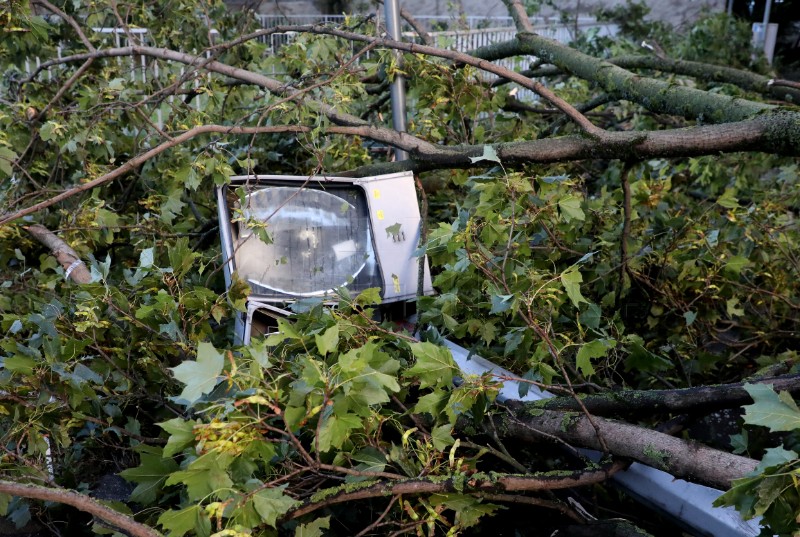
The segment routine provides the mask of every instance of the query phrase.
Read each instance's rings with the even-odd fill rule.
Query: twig
[[[47,0],[34,0],[33,3],[41,5],[67,22],[76,32],[79,38],[86,48],[92,52],[96,50],[86,36],[78,23],[70,16]]]
[[[47,113],[63,96],[86,71],[87,71],[94,61],[94,58],[88,58],[58,90],[54,96],[48,103],[37,115],[36,119],[40,121],[44,119]]]
[[[395,502],[398,500],[398,496],[393,496],[385,509],[377,519],[366,527],[361,531],[354,537],[362,537],[367,534],[374,529],[378,527],[383,519],[387,516]]]
[[[581,524],[586,524],[585,519],[579,515],[572,509],[560,502],[553,501],[527,496],[519,495],[497,494],[490,494],[480,494],[480,497],[490,501],[494,501],[508,503],[518,503],[556,510],[567,516],[573,520]]]
[[[629,178],[629,173],[632,167],[631,162],[625,162],[622,169],[620,179],[621,186],[623,193],[623,224],[620,239],[620,251],[619,282],[615,302],[617,310],[619,307],[625,281],[625,275],[629,273],[630,269],[628,263],[629,254],[628,249],[628,242],[630,235],[632,208],[631,203],[631,190]]]

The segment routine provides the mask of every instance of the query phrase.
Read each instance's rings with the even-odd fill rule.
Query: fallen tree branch
[[[82,192],[87,191],[112,181],[133,170],[140,165],[169,149],[202,134],[215,133],[232,135],[241,134],[254,134],[284,132],[310,132],[313,128],[300,126],[287,126],[241,127],[218,125],[201,125],[188,130],[129,160],[114,170],[95,179],[79,185],[32,206],[10,213],[0,215],[0,226],[48,207]],[[381,135],[380,131],[387,131],[391,133],[398,145],[412,151],[419,152],[423,146],[433,146],[412,136],[387,129],[375,129],[364,125],[364,127],[329,127],[326,132],[338,134],[365,135],[369,133],[376,135]]]
[[[616,462],[599,469],[573,472],[552,472],[529,475],[501,474],[475,474],[471,476],[463,475],[445,480],[430,478],[416,478],[391,482],[383,481],[362,483],[358,489],[351,484],[333,489],[326,489],[312,497],[305,503],[286,514],[284,520],[291,520],[328,506],[353,501],[399,494],[409,495],[451,493],[474,494],[501,494],[510,492],[554,490],[590,485],[605,481],[614,474],[626,467],[626,463]]]
[[[546,163],[586,159],[617,159],[623,157],[632,160],[695,156],[727,152],[760,150],[791,155],[800,155],[800,145],[792,145],[791,136],[797,131],[800,137],[800,120],[793,119],[799,114],[785,112],[780,115],[767,113],[749,121],[651,132],[603,132],[601,140],[575,135],[558,138],[492,145],[504,166],[537,162]],[[473,162],[472,158],[483,156],[486,145],[458,146],[437,146],[408,134],[380,127],[361,125],[357,126],[332,126],[324,129],[324,133],[361,136],[384,142],[411,152],[412,160],[368,165],[339,175],[357,177],[409,170],[418,172],[444,168],[477,168],[491,165],[491,161]],[[27,208],[0,215],[0,226],[123,176],[148,160],[169,149],[202,134],[214,133],[230,135],[293,132],[311,132],[312,127],[292,125],[255,127],[241,127],[218,125],[203,125],[193,128],[137,156],[110,172]],[[786,137],[782,142],[774,138],[778,135]]]
[[[29,484],[24,484],[6,480],[0,480],[0,493],[19,497],[59,503],[71,506],[88,513],[135,537],[160,537],[160,533],[145,525],[135,521],[130,517],[103,505],[91,497],[68,490]]]
[[[789,375],[780,377],[732,384],[703,386],[671,390],[624,390],[584,396],[581,401],[592,414],[604,415],[647,416],[660,413],[708,412],[722,409],[738,407],[753,401],[750,396],[743,388],[744,384],[751,383],[771,384],[776,391],[787,391],[794,394],[800,392],[800,375]],[[580,409],[572,397],[558,397],[531,403],[531,406],[547,410],[570,411],[579,411]]]
[[[361,42],[392,49],[448,59],[458,63],[471,65],[477,68],[511,80],[536,93],[559,109],[588,134],[599,135],[603,130],[595,126],[569,103],[557,96],[554,92],[537,81],[532,80],[506,68],[467,54],[419,44],[397,41],[384,37],[373,37],[319,25],[305,26],[281,26],[260,32],[255,32],[248,37],[253,39],[276,32],[300,32],[333,36],[355,42]],[[277,95],[292,97],[300,90],[287,86],[279,81],[252,71],[233,67],[226,64],[199,56],[160,48],[140,46],[127,46],[100,50],[67,56],[42,62],[24,82],[31,80],[40,72],[49,67],[60,64],[104,57],[146,56],[185,64],[196,68],[200,68],[259,86]],[[341,125],[362,125],[367,123],[352,115],[340,112],[334,106],[316,101],[304,101],[305,104],[325,115],[334,122]]]
[[[576,413],[542,410],[527,403],[510,401],[505,403],[510,412],[495,417],[500,434],[515,439],[530,442],[538,442],[551,436],[556,436],[561,440],[579,446],[597,450],[602,448],[597,436],[597,429],[607,444],[611,454],[634,460],[667,472],[677,477],[722,490],[729,489],[732,481],[743,477],[755,469],[758,461],[711,448],[695,442],[687,441],[641,427],[618,421],[595,417],[592,424],[582,413]]]
[[[510,56],[531,54],[540,57],[544,61],[567,73],[596,84],[606,92],[618,98],[638,103],[654,113],[665,113],[715,123],[735,122],[750,118],[776,107],[771,105],[734,97],[722,95],[639,75],[615,65],[611,62],[593,57],[534,33],[519,33],[515,40],[486,46],[470,51],[470,55],[490,61],[502,59]]]
[[[771,79],[766,76],[740,69],[708,63],[684,60],[678,60],[650,55],[625,55],[606,59],[607,62],[623,69],[646,69],[693,77],[706,82],[727,83],[748,91],[755,92],[795,104],[800,103],[800,83],[777,79]],[[532,78],[548,77],[566,74],[564,71],[552,65],[547,65],[532,69],[520,71],[522,75]],[[491,87],[497,87],[509,83],[509,79],[499,78],[492,81]]]
[[[67,243],[43,226],[38,224],[24,227],[33,237],[48,248],[65,271],[65,279],[71,279],[76,283],[83,284],[90,283],[92,278],[89,270],[75,251]]]
[[[400,15],[415,31],[423,43],[430,46],[435,46],[435,42],[429,33],[424,28],[421,23],[404,8],[400,6]]]

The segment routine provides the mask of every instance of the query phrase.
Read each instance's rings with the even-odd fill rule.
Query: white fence
[[[418,16],[414,19],[430,32],[447,31],[457,31],[514,27],[514,22],[510,16],[500,17],[466,16],[461,17],[453,16]],[[277,26],[288,25],[330,24],[337,25],[345,24],[346,16],[342,15],[325,15],[319,14],[297,15],[269,15],[260,14],[255,15],[263,28],[272,28]],[[558,26],[565,26],[561,18],[531,17],[530,21],[535,27]],[[595,17],[578,17],[577,21],[570,21],[569,25],[573,27],[580,27],[598,24]],[[404,31],[412,30],[406,21],[401,21]]]

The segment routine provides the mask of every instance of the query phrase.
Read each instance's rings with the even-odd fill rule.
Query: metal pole
[[[406,132],[407,128],[406,119],[406,108],[405,85],[404,77],[396,73],[390,91],[392,109],[393,127],[397,132]],[[392,40],[401,40],[399,5],[398,0],[384,0],[386,24],[388,35]],[[408,159],[408,153],[403,149],[395,148],[395,159],[399,161]],[[395,51],[397,61],[400,61],[401,55],[399,51]]]
[[[762,46],[766,53],[767,34],[773,0],[767,0],[766,3],[763,21],[762,22]]]
[[[729,16],[733,14],[733,8],[734,0],[728,0],[727,5],[727,13]]]

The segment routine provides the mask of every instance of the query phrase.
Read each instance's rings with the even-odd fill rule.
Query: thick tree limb
[[[729,489],[733,480],[743,477],[756,468],[758,461],[710,448],[695,442],[686,441],[661,433],[626,423],[593,416],[592,424],[584,414],[560,412],[538,409],[526,404],[514,401],[506,403],[510,411],[505,415],[495,417],[499,434],[522,441],[536,442],[555,436],[570,444],[593,449],[601,449],[598,434],[602,436],[610,451],[614,455],[631,459],[670,473],[677,477],[723,490]]]
[[[800,88],[777,85],[774,80],[768,77],[747,71],[728,67],[699,62],[664,58],[653,55],[627,55],[610,59],[609,62],[624,69],[648,69],[693,77],[708,82],[728,83],[749,91],[757,92],[778,99],[794,103],[800,103]]]
[[[90,283],[92,278],[89,270],[74,250],[65,242],[42,225],[34,224],[36,225],[26,226],[26,230],[36,239],[48,248],[65,271],[65,278],[71,278],[74,282],[82,284]]]
[[[672,390],[625,390],[589,395],[580,399],[592,414],[604,415],[647,416],[660,413],[708,412],[728,408],[738,407],[752,402],[750,395],[743,389],[745,383],[705,386]],[[776,391],[787,391],[791,393],[800,393],[800,374],[748,382],[753,383],[771,384]],[[541,409],[565,411],[581,411],[576,402],[572,397],[557,397],[530,404]]]
[[[515,40],[483,47],[469,52],[473,56],[491,61],[515,55],[534,55],[564,71],[596,84],[606,92],[618,98],[629,100],[640,104],[652,112],[671,114],[713,123],[731,122],[743,120],[775,107],[762,103],[711,93],[690,87],[674,85],[666,81],[640,76],[607,61],[592,57],[555,41],[532,33],[520,33]]]
[[[536,162],[545,163],[592,159],[623,159],[635,160],[706,155],[723,152],[758,151],[800,156],[800,144],[793,145],[793,137],[800,137],[800,114],[785,112],[766,113],[753,120],[727,124],[648,132],[603,132],[601,140],[577,136],[493,145],[503,164],[509,166]],[[411,152],[412,160],[364,166],[350,172],[338,173],[347,176],[364,176],[408,170],[419,172],[435,169],[484,167],[493,163],[489,161],[472,162],[471,158],[483,156],[485,145],[440,147],[410,135],[385,128],[361,125],[349,127],[328,127],[326,133],[361,136],[384,142]],[[167,150],[202,134],[214,133],[230,135],[287,132],[309,132],[313,127],[294,126],[237,127],[218,125],[203,125],[191,129],[131,159],[121,166],[108,173],[27,208],[0,215],[0,226],[123,176],[148,160]]]
[[[625,463],[616,462],[601,469],[575,472],[552,472],[530,475],[500,474],[487,475],[483,474],[465,475],[458,479],[451,478],[447,480],[420,478],[391,482],[381,481],[373,483],[365,483],[362,488],[353,489],[351,485],[341,487],[338,492],[331,494],[324,490],[320,497],[313,497],[303,505],[289,512],[284,518],[290,520],[328,506],[353,501],[399,494],[410,495],[446,493],[483,494],[501,494],[511,492],[555,490],[584,486],[602,482],[626,467]]]
[[[725,83],[734,85],[742,89],[759,93],[773,98],[790,102],[795,104],[800,103],[800,87],[795,83],[772,79],[749,71],[707,63],[666,58],[650,55],[625,55],[605,60],[608,62],[624,69],[648,69],[669,73],[688,76],[707,82]],[[520,74],[532,78],[556,76],[565,72],[551,64],[534,69],[521,71]],[[491,86],[496,87],[509,83],[507,79],[500,78],[493,81]],[[479,56],[481,52],[473,51]]]
[[[669,158],[695,156],[742,151],[759,151],[789,155],[800,155],[800,144],[792,146],[792,139],[800,139],[800,114],[781,112],[761,115],[753,120],[727,124],[648,132],[604,132],[602,143],[580,136],[568,136],[557,138],[493,145],[504,166],[537,162],[542,163],[562,162],[586,159],[618,159],[639,160],[653,158]],[[444,168],[471,168],[487,165],[485,161],[472,163],[469,158],[482,156],[484,146],[454,146],[440,149],[435,155],[417,154],[407,161],[366,165],[344,175],[365,176],[409,170],[419,172]]]
[[[149,527],[135,521],[131,518],[119,512],[105,506],[88,496],[68,490],[40,486],[29,484],[22,484],[5,480],[0,480],[0,493],[8,494],[14,496],[51,502],[66,504],[88,513],[126,532],[135,537],[160,537],[161,534]]]

